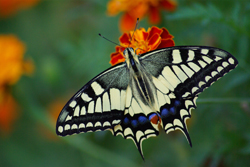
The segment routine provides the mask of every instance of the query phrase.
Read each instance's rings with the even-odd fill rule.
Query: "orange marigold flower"
[[[135,54],[140,54],[151,51],[157,49],[165,48],[166,47],[170,47],[174,46],[173,36],[169,33],[167,29],[163,28],[159,28],[154,26],[152,28],[148,28],[147,32],[144,28],[137,29],[136,31],[130,31],[129,33],[125,33],[119,38],[120,44],[123,47],[117,46],[116,47],[116,52],[111,54],[111,59],[110,64],[113,65],[120,63],[125,61],[123,54],[124,49],[128,47],[133,47],[131,48],[137,49]],[[134,34],[133,38],[132,39],[133,32]]]
[[[134,1],[128,0],[112,0],[108,2],[107,13],[111,16],[117,15],[120,12],[124,12],[123,16],[121,17],[120,24],[120,28],[122,32],[126,32],[132,30],[133,30],[134,26],[136,23],[137,18],[141,18],[145,16],[145,15],[149,15],[149,19],[150,23],[154,24],[158,24],[160,21],[160,15],[159,10],[164,9],[170,11],[174,11],[176,8],[177,4],[175,0],[132,0]]]
[[[10,85],[14,84],[18,81],[22,74],[27,73],[25,74],[30,74],[33,72],[34,68],[33,64],[30,60],[28,61],[24,61],[23,58],[25,50],[25,45],[18,39],[13,35],[0,35],[0,59],[1,57],[0,66],[1,67],[0,74],[0,87],[5,87],[6,85]]]
[[[19,10],[28,8],[33,6],[39,2],[41,0],[0,0],[0,15],[6,17],[16,13]]]
[[[3,133],[4,132],[8,134],[12,129],[12,126],[15,120],[17,119],[18,115],[17,109],[17,105],[13,97],[9,94],[5,92],[4,91],[4,90],[0,88],[0,129]]]
[[[9,86],[15,84],[19,79],[23,73],[31,74],[33,72],[34,68],[33,63],[30,61],[24,61],[23,58],[25,50],[25,47],[23,43],[13,35],[0,35],[0,59],[1,57],[0,66],[1,67],[0,74],[0,127],[3,131],[8,132],[11,130],[11,126],[16,118],[18,114],[16,109],[17,105],[15,101],[9,92]]]

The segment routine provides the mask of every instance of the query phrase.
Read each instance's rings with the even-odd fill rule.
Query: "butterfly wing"
[[[90,81],[77,92],[68,102],[64,107],[61,112],[58,118],[56,126],[56,133],[61,136],[71,135],[76,133],[94,131],[101,130],[105,130],[111,128],[120,123],[124,115],[125,104],[126,96],[126,91],[128,84],[129,80],[129,76],[126,68],[126,64],[122,63],[112,67],[103,72]]]
[[[229,53],[218,48],[199,46],[181,46],[179,47],[171,47],[157,50],[143,54],[139,58],[141,66],[141,73],[136,78],[139,84],[135,84],[134,74],[131,76],[132,69],[128,69],[125,63],[119,64],[103,72],[89,82],[75,94],[65,106],[58,117],[56,128],[57,134],[63,136],[84,132],[110,129],[114,136],[121,134],[125,139],[131,138],[134,142],[143,158],[141,145],[143,140],[152,136],[157,136],[159,133],[159,125],[163,126],[164,130],[168,133],[173,130],[180,129],[185,134],[191,146],[191,142],[186,125],[186,119],[191,117],[191,109],[196,107],[196,100],[198,96],[202,91],[231,70],[235,68],[238,63],[236,59]],[[147,88],[147,94],[152,101],[152,105],[148,105],[143,98],[140,91],[144,92]],[[145,79],[137,78],[139,76]]]
[[[177,47],[173,47],[161,49],[143,54],[140,58],[142,66],[146,72],[153,76],[153,82],[157,91],[157,100],[159,109],[158,112],[160,115],[163,123],[163,127],[167,134],[168,132],[179,129],[184,133],[191,146],[192,144],[187,130],[186,119],[191,117],[191,109],[196,107],[196,100],[199,93],[200,93],[221,77],[237,66],[238,62],[231,54],[223,50],[211,47],[199,46],[179,46]]]
[[[157,136],[159,134],[159,130],[158,129],[153,127],[150,121],[150,117],[152,117],[155,113],[150,106],[149,106],[143,102],[145,100],[143,100],[141,95],[138,96],[140,93],[138,85],[135,84],[135,81],[133,77],[130,77],[130,82],[127,88],[126,95],[126,102],[125,111],[123,119],[120,124],[111,129],[111,131],[115,136],[120,135],[124,137],[126,139],[132,139],[136,146],[143,159],[144,159],[143,155],[142,146],[142,141],[148,138],[153,136]]]

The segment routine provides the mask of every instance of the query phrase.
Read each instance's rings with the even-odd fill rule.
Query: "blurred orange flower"
[[[15,101],[11,95],[9,91],[9,86],[14,84],[20,79],[21,75],[26,74],[30,74],[33,72],[34,68],[33,63],[30,61],[24,61],[23,58],[25,50],[25,46],[18,38],[13,35],[0,35],[0,59],[1,57],[0,66],[1,67],[0,74],[0,127],[2,130],[7,132],[11,130],[11,126],[17,115],[16,107],[17,105]]]
[[[39,2],[41,0],[0,0],[0,15],[4,17],[6,17],[16,13],[19,10],[28,8],[33,6]]]
[[[11,85],[16,83],[20,78],[22,74],[30,74],[33,72],[34,68],[33,64],[30,60],[28,61],[24,61],[23,59],[25,51],[25,46],[18,38],[13,35],[0,35],[0,55],[1,59],[0,64],[1,69],[0,72],[0,87],[3,87],[7,85]]]
[[[2,91],[4,90],[0,90],[0,129],[4,132],[8,134],[12,129],[12,126],[15,120],[17,119],[18,115],[17,109],[17,105],[13,97],[8,93]]]
[[[160,21],[160,15],[159,10],[164,9],[169,11],[173,11],[177,8],[177,4],[175,0],[124,0],[110,0],[108,3],[107,7],[107,11],[108,15],[112,16],[116,15],[120,12],[124,12],[124,13],[120,21],[120,28],[122,32],[126,32],[132,30],[133,30],[134,27],[136,23],[137,18],[142,18],[147,15],[149,15],[149,19],[150,23],[154,24],[158,24]]]
[[[119,38],[120,44],[123,47],[117,46],[116,47],[116,52],[111,54],[111,57],[110,64],[113,65],[120,63],[125,61],[123,54],[124,49],[128,47],[133,47],[131,48],[137,49],[135,54],[140,54],[151,51],[157,49],[159,49],[167,47],[171,47],[175,45],[173,39],[174,37],[169,33],[167,29],[163,28],[160,29],[160,28],[153,26],[146,31],[144,28],[137,29],[136,31],[130,31],[129,33],[125,33]],[[134,34],[133,38],[132,39],[133,32]]]

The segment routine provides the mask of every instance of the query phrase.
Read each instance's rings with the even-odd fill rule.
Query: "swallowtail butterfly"
[[[196,100],[201,92],[227,73],[236,67],[239,62],[231,54],[223,50],[216,48],[204,46],[175,46],[152,51],[137,56],[133,48],[126,48],[124,51],[126,61],[118,64],[106,70],[91,80],[76,93],[67,103],[62,110],[58,118],[56,126],[56,134],[62,136],[77,134],[83,132],[92,132],[100,130],[110,130],[114,136],[121,135],[126,139],[130,138],[133,140],[142,157],[143,157],[142,146],[142,141],[152,136],[158,136],[160,127],[164,129],[166,133],[178,129],[183,132],[191,146],[191,140],[187,129],[186,120],[191,117],[191,109],[196,107]]]

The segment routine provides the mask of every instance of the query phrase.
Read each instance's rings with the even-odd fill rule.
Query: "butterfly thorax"
[[[138,56],[135,52],[133,48],[126,48],[123,53],[125,57],[128,68],[129,69],[133,69],[133,72],[137,75],[139,75],[140,74],[138,70],[138,67],[140,64],[138,57]]]
[[[129,85],[131,88],[135,99],[144,103],[144,105],[149,107],[149,111],[144,111],[146,115],[150,112],[156,112],[158,107],[155,104],[156,100],[154,95],[155,93],[155,88],[152,84],[152,75],[147,73],[146,72],[143,68],[138,57],[133,48],[126,48],[124,52],[124,54],[126,59],[126,63],[130,74],[130,80]]]

